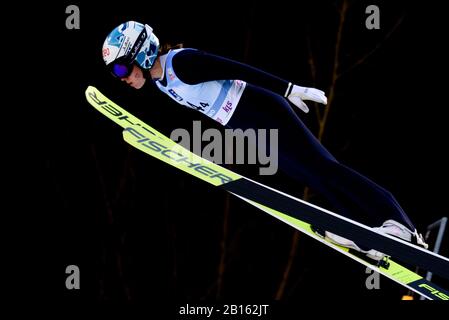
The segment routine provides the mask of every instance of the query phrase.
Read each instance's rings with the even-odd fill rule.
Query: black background
[[[245,62],[299,84],[329,90],[334,57],[340,1],[270,2],[272,3],[233,1],[215,3],[203,1],[169,2],[76,3],[38,4],[20,9],[25,18],[16,22],[20,35],[14,38],[21,45],[19,65],[25,68],[13,73],[10,83],[14,89],[14,126],[5,140],[14,144],[4,156],[16,166],[5,168],[5,175],[14,177],[8,187],[14,195],[6,197],[14,204],[4,212],[14,220],[14,231],[6,243],[14,255],[4,261],[13,271],[8,278],[13,281],[14,292],[22,299],[64,300],[68,302],[91,301],[129,301],[151,303],[162,301],[222,301],[267,303],[274,299],[288,259],[293,229],[206,184],[133,150],[122,141],[120,129],[89,106],[83,97],[87,85],[94,85],[117,103],[167,135],[175,128],[192,128],[192,120],[202,120],[203,128],[218,126],[196,113],[178,106],[149,84],[139,91],[127,87],[107,74],[101,56],[101,46],[107,34],[122,21],[133,20],[149,23],[161,42],[183,42],[185,47],[197,48]],[[342,75],[336,83],[336,94],[323,143],[341,161],[371,178],[392,192],[420,230],[447,214],[448,169],[447,142],[447,51],[442,47],[448,36],[443,9],[431,3],[411,3],[407,1],[350,1],[343,32],[339,62]],[[291,306],[312,300],[377,301],[399,300],[407,291],[385,278],[381,278],[381,290],[367,290],[365,268],[301,235],[293,268],[282,300]],[[259,179],[252,168],[233,168],[300,197],[303,187],[289,184],[282,176]],[[229,204],[226,264],[222,285],[219,290],[217,279],[223,233],[224,207]],[[81,290],[70,291],[65,288],[65,267],[71,264],[79,266],[81,273]],[[365,9],[368,4],[378,4],[381,15],[381,30],[367,30]],[[65,28],[66,6],[77,3],[81,13],[80,31]],[[308,40],[316,63],[316,78],[312,78],[308,61]],[[316,132],[316,117],[312,113],[300,117]],[[354,63],[372,51],[363,63],[353,68]],[[441,252],[448,255],[447,240]],[[444,285],[445,281],[435,276],[434,281]],[[324,201],[317,195],[313,202]]]

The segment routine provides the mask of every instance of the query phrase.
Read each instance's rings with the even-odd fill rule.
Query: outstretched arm
[[[188,84],[196,84],[207,81],[220,80],[239,79],[264,88],[283,96],[302,110],[308,113],[308,108],[302,100],[310,100],[325,104],[328,102],[323,91],[315,89],[297,86],[281,78],[251,66],[226,58],[201,51],[192,49],[186,49],[176,54],[173,59],[173,66],[178,77],[184,82]]]

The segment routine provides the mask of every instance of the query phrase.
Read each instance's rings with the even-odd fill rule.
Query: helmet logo
[[[102,52],[103,53],[103,57],[105,57],[109,56],[110,52],[109,48],[104,48]]]
[[[147,34],[145,28],[144,28],[138,37],[131,51],[129,56],[131,61],[134,61],[137,54],[140,50],[147,37]]]
[[[131,48],[130,47],[130,41],[129,37],[126,37],[126,38],[123,44],[122,49],[125,53],[126,56],[129,52]]]

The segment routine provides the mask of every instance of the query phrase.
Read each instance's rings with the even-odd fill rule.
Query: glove
[[[309,100],[320,103],[327,105],[327,98],[324,92],[320,90],[313,88],[303,87],[295,85],[289,83],[288,87],[284,96],[292,103],[303,111],[303,112],[308,113],[309,109],[307,105],[302,100]]]

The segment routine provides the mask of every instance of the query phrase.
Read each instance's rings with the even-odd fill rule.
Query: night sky
[[[37,8],[34,17],[38,25],[31,40],[39,68],[26,71],[35,76],[29,82],[30,90],[17,96],[22,117],[26,112],[27,145],[19,148],[25,155],[15,162],[21,169],[16,171],[14,206],[9,212],[17,222],[17,231],[10,240],[19,259],[9,259],[12,269],[24,268],[17,276],[12,276],[18,296],[69,301],[132,301],[156,304],[160,301],[217,301],[269,303],[275,299],[289,256],[294,229],[221,191],[129,147],[122,139],[121,129],[92,108],[84,99],[84,89],[92,84],[120,105],[167,135],[175,128],[191,129],[193,120],[201,120],[203,129],[219,126],[200,114],[177,105],[150,84],[137,91],[112,78],[103,66],[101,47],[106,35],[121,22],[135,20],[150,24],[161,42],[179,43],[247,63],[300,85],[320,88],[328,93],[331,85],[339,18],[338,11],[343,0],[331,1],[320,0],[288,2],[226,1],[218,5],[203,1],[185,1],[181,4],[142,1],[138,4],[124,1],[119,5],[82,2],[53,4]],[[340,44],[338,76],[323,143],[340,161],[372,179],[392,192],[420,230],[448,213],[447,100],[447,52],[443,47],[448,35],[442,8],[428,4],[412,4],[408,1],[349,1]],[[313,240],[301,235],[290,275],[281,300],[291,305],[312,300],[378,301],[399,300],[407,291],[385,278],[381,278],[381,290],[366,290],[366,269]],[[285,176],[258,177],[255,168],[235,165],[230,168],[301,198],[304,186],[293,185]],[[65,288],[65,267],[72,264],[79,266],[81,274],[81,290],[70,291]],[[81,19],[80,30],[67,30],[65,9],[68,4],[79,4]],[[365,9],[368,4],[378,4],[381,13],[380,30],[367,30]],[[315,134],[318,128],[313,104],[309,115],[297,113]],[[322,205],[326,201],[316,194],[311,201]],[[447,287],[449,283],[435,276],[435,282]],[[441,251],[447,257],[449,249],[447,240]],[[309,65],[310,54],[314,60],[314,76]],[[221,258],[225,262],[221,277],[219,269]],[[226,251],[224,258],[221,245],[224,238]],[[27,275],[38,274],[31,280]]]

